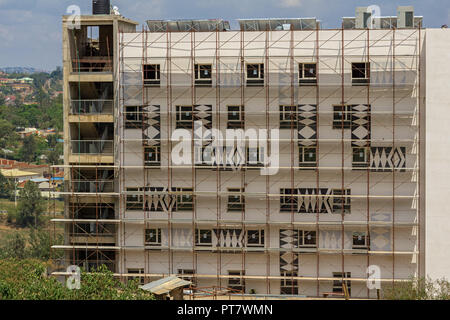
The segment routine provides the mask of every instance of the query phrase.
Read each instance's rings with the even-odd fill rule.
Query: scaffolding
[[[380,281],[383,285],[406,280],[412,275],[420,275],[423,268],[420,263],[422,228],[420,222],[420,100],[421,28],[377,30],[320,29],[318,21],[315,27],[303,30],[272,30],[240,31],[224,30],[220,21],[215,29],[175,31],[165,24],[166,30],[143,30],[133,33],[119,31],[114,96],[117,100],[114,123],[114,163],[73,163],[63,166],[71,175],[63,194],[69,204],[65,218],[52,220],[66,225],[66,244],[52,247],[64,250],[71,265],[89,261],[96,265],[106,263],[120,278],[141,277],[145,283],[163,276],[176,275],[188,278],[200,287],[232,291],[230,278],[245,288],[248,281],[263,282],[266,295],[277,294],[319,296],[335,281],[360,284],[351,290],[354,296],[376,297],[364,284],[369,276],[365,271],[372,264],[381,265],[383,272]],[[261,167],[247,163],[234,170],[219,164],[196,163],[195,153],[191,152],[191,165],[172,164],[173,143],[171,136],[178,123],[177,106],[191,106],[191,149],[196,148],[194,121],[200,119],[205,123],[205,112],[211,119],[204,128],[226,128],[229,105],[240,106],[240,128],[277,129],[282,105],[296,107],[289,109],[290,128],[281,130],[279,174],[262,178],[257,173]],[[292,242],[282,248],[280,237],[283,229],[289,238],[299,237],[299,230],[314,231],[315,244],[311,247],[299,247]],[[315,84],[303,85],[299,82],[298,64],[313,63],[316,69]],[[370,80],[362,85],[351,82],[354,62],[370,65]],[[213,71],[210,85],[200,86],[196,80],[196,64],[210,63]],[[263,85],[247,85],[248,64],[263,64]],[[158,64],[159,85],[147,85],[144,78],[144,65]],[[299,136],[299,115],[313,119],[315,132],[309,137]],[[224,246],[222,230],[240,230],[241,246]],[[315,148],[315,163],[305,166],[299,159],[299,147]],[[225,211],[229,196],[239,196],[244,204],[233,217]],[[157,246],[146,244],[146,229],[166,230]],[[199,243],[200,230],[209,230],[211,238],[217,233],[216,245],[204,246]],[[247,246],[248,231],[256,231],[264,240],[260,246]],[[352,161],[353,148],[363,149],[366,154],[362,167]],[[238,256],[240,261],[239,275],[230,275],[223,271]],[[350,129],[344,116],[332,131],[331,125],[340,111],[333,106],[341,106],[350,119]],[[362,234],[367,245],[360,248],[352,246],[355,229]],[[159,151],[159,161],[150,164],[145,157],[148,148]],[[90,206],[96,213],[81,218],[76,214]],[[184,198],[190,200],[187,212],[176,210]],[[353,122],[369,130],[363,137],[358,136]],[[187,232],[186,245],[179,245],[180,227]],[[321,205],[329,200],[333,214],[324,214]],[[381,158],[392,166],[377,166],[374,156]],[[180,266],[189,264],[190,274],[180,274]],[[132,201],[141,209],[130,211],[128,207]],[[287,210],[280,210],[281,201],[288,201]],[[300,112],[299,105],[309,105],[313,108]],[[149,128],[159,128],[159,132],[151,137]],[[233,181],[238,192],[226,190]],[[312,210],[303,212],[299,208],[310,204]],[[80,190],[80,182],[90,188]],[[260,109],[247,106],[260,103]],[[324,238],[327,232],[336,238]],[[265,266],[258,269],[255,260]],[[361,118],[368,123],[360,125]]]

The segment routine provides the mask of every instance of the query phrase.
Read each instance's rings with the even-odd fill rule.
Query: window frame
[[[143,211],[144,209],[144,199],[143,195],[131,195],[127,194],[126,197],[126,211]],[[139,192],[143,191],[142,188],[136,187],[129,187],[131,188],[126,188],[126,191],[134,191]],[[137,199],[135,201],[131,200],[133,199]]]
[[[244,110],[244,106],[240,105],[227,105],[227,129],[233,129],[244,128],[244,121],[245,117]],[[230,114],[234,112],[237,112],[239,116],[239,120],[230,119]],[[230,108],[238,108],[238,111],[230,111]]]
[[[317,62],[302,62],[298,64],[299,70],[299,85],[316,85],[317,83]],[[306,76],[306,70],[309,69],[305,67],[308,65],[314,66],[314,76]]]
[[[143,125],[143,106],[125,106],[125,112],[124,116],[125,120],[125,129],[141,129]],[[132,108],[136,109],[133,111],[127,111]],[[133,119],[130,118],[132,117]]]
[[[194,64],[194,77],[196,86],[198,84],[202,85],[207,84],[212,84],[212,64],[208,63],[198,63]],[[203,77],[202,72],[202,67],[209,67],[209,77]]]
[[[181,129],[179,128],[186,129],[193,129],[193,124],[195,119],[194,116],[194,106],[190,105],[177,105],[176,108],[176,129]],[[187,113],[189,112],[190,114],[191,120],[187,120],[183,119],[183,113]],[[187,109],[185,108],[189,108],[189,111],[183,109]]]
[[[317,147],[315,146],[299,146],[299,162],[300,166],[315,166],[317,163]],[[306,161],[305,158],[305,154],[310,153],[309,151],[304,151],[309,149],[314,149],[314,161]]]
[[[317,246],[317,231],[315,230],[307,230],[299,229],[298,232],[298,248],[316,248]],[[311,239],[308,239],[308,241],[314,239],[314,243],[305,243],[305,237],[307,236],[306,233],[311,236]],[[313,233],[315,235],[310,235],[309,233]]]
[[[176,199],[176,203],[177,211],[192,211],[194,207],[194,195],[192,194],[188,195],[184,194],[179,194]],[[177,188],[177,192],[193,192],[193,188]],[[185,199],[188,198],[187,200]]]
[[[147,246],[161,246],[162,244],[162,240],[161,236],[162,232],[161,233],[161,228],[146,228],[144,231],[144,244]],[[148,232],[153,232],[151,231],[155,231],[155,233],[156,241],[149,241],[147,237],[148,237]]]
[[[351,129],[352,115],[352,105],[348,104],[335,104],[337,105],[333,105],[333,123],[332,128],[335,129]],[[337,119],[338,113],[342,113],[342,115],[341,119]],[[337,108],[341,108],[338,111]]]
[[[246,163],[247,167],[251,167],[251,166],[255,167],[259,167],[264,165],[264,148],[262,147],[257,146],[256,148],[247,146],[246,149]],[[256,149],[256,160],[255,162],[253,158],[251,162],[250,160],[250,154],[254,152],[253,149]]]
[[[355,85],[366,85],[370,83],[370,62],[352,62],[351,65],[351,76],[352,84]],[[356,66],[358,65],[364,65],[363,71],[361,71],[361,67]],[[357,76],[357,73],[359,73],[364,76]]]
[[[280,121],[279,128],[282,129],[293,129],[297,130],[298,128],[298,120],[299,116],[298,107],[297,105],[281,105],[279,106],[280,112]],[[287,110],[288,108],[292,110]]]
[[[265,246],[265,230],[263,229],[248,229],[250,230],[246,230],[245,236],[246,242],[246,246],[249,247],[257,247],[261,248]],[[249,243],[249,238],[253,236],[250,235],[250,232],[252,235],[255,234],[255,239],[257,239],[257,243]]]
[[[149,145],[144,146],[144,165],[147,166],[160,166],[161,162],[161,147],[158,143],[158,145],[149,146]],[[148,153],[149,153],[148,149],[154,149],[154,151],[153,152],[156,158],[156,160],[152,160],[148,159]]]
[[[336,278],[336,280],[333,280],[333,287],[332,292],[341,293],[343,293],[343,289],[342,287],[343,281],[346,283],[349,295],[351,295],[351,280],[342,280],[340,279],[351,279],[351,272],[343,272],[345,273],[339,272],[332,272],[333,278]]]
[[[127,268],[127,273],[130,274],[145,274],[144,268]],[[139,283],[142,285],[146,284],[145,283],[145,277],[143,276],[134,276],[132,277],[128,277],[128,280],[133,280],[137,278],[139,279]]]
[[[228,270],[228,277],[229,275],[228,282],[228,288],[231,289],[239,291],[245,293],[245,277],[244,279],[245,274],[245,270]],[[230,283],[234,281],[236,281],[236,283]],[[234,277],[229,277],[232,276]]]
[[[292,277],[297,277],[298,275],[297,271],[283,271],[279,273],[282,278],[280,280],[280,294],[283,295],[291,294],[297,295],[298,293],[298,280],[296,279],[292,279]]]
[[[250,86],[259,86],[264,85],[265,77],[264,63],[246,63],[245,75],[246,80],[246,84]],[[257,70],[257,74],[256,76],[252,76],[251,74],[253,70]]]
[[[352,147],[352,166],[360,167],[364,167],[368,166],[369,160],[369,148],[367,147]],[[361,150],[365,151],[364,152],[364,161],[355,161],[355,153],[359,153],[359,155],[361,154]]]
[[[245,192],[245,189],[241,188],[228,188],[228,193],[236,193],[236,195],[231,195],[229,194],[227,198],[227,211],[230,212],[241,212],[246,209],[245,208],[245,196],[241,193]],[[239,199],[239,201],[230,201],[232,197],[236,199]],[[232,191],[235,190],[237,191]]]
[[[211,247],[212,245],[212,236],[213,230],[211,229],[196,229],[196,246],[200,246]],[[209,234],[208,239],[209,237],[209,242],[203,243],[202,241],[204,238],[202,232],[208,232]]]
[[[351,213],[351,196],[350,198],[351,193],[350,189],[332,189],[332,194],[333,196],[332,201],[333,213],[338,214],[343,214],[341,213],[347,214]]]
[[[143,80],[144,86],[160,86],[161,76],[161,65],[159,64],[143,64]],[[151,72],[155,72],[155,77],[153,78],[146,78],[146,75]],[[145,70],[147,66],[148,67],[153,67],[151,66],[155,67],[156,70],[153,71],[149,70]]]
[[[360,249],[369,250],[370,248],[370,237],[367,233],[366,231],[361,232],[357,231],[353,231],[355,232],[352,232],[352,249]],[[355,244],[355,235],[356,237],[361,236],[361,240],[359,240],[357,237],[356,241],[364,241],[363,242],[363,244]]]
[[[183,280],[192,282],[191,283],[191,286],[195,287],[196,286],[195,275],[196,274],[195,269],[178,269],[178,277]],[[186,277],[186,275],[191,275],[191,277]]]
[[[294,195],[298,195],[298,189],[282,188],[280,190],[280,212],[297,212],[298,210],[298,197]],[[287,190],[294,191],[293,193],[286,193]]]

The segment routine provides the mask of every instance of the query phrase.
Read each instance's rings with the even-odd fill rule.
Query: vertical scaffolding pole
[[[168,170],[168,185],[167,192],[171,195],[168,197],[173,197],[172,190],[172,177],[171,158],[172,142],[170,138],[171,137],[172,121],[172,88],[171,84],[172,80],[172,72],[171,49],[171,32],[169,29],[168,24],[166,27],[166,49],[167,71],[167,113],[168,123],[167,130],[168,148],[167,152]],[[171,251],[172,253],[171,244],[172,240],[171,236],[171,232],[172,206],[169,206],[168,211],[168,262],[169,274],[172,273],[171,270],[172,265],[171,262]],[[193,237],[194,239],[195,235],[194,233]],[[193,242],[193,246],[196,244]]]
[[[395,74],[396,68],[395,63],[396,65],[395,46],[396,46],[395,39],[395,33],[396,29],[394,28],[392,32],[392,150],[395,151],[395,120],[396,94],[395,90],[396,88]],[[392,231],[392,281],[394,286],[395,274],[395,167],[393,167],[392,170]]]
[[[345,211],[344,206],[346,199],[347,201],[346,193],[344,193],[344,174],[345,176],[344,168],[345,164],[344,153],[344,119],[347,108],[345,105],[345,90],[344,86],[345,76],[345,69],[344,64],[345,60],[344,53],[345,44],[344,31],[344,27],[342,23],[341,30],[342,37],[341,40],[341,102],[342,106],[343,116],[341,124],[341,197],[342,208],[341,219],[341,256],[342,280],[343,282],[346,275],[345,272],[344,249],[344,240],[345,234],[344,227]],[[335,199],[333,196],[333,202]]]
[[[370,191],[370,160],[367,158],[366,180],[367,178],[367,192],[366,203],[367,207],[366,228],[366,242],[370,240],[370,227],[369,223],[370,219],[370,197],[369,199]],[[370,97],[371,82],[370,73],[370,68],[369,71],[369,82],[367,88],[367,99],[368,113],[370,128],[370,132],[372,128],[372,123]],[[370,28],[367,28],[367,62],[370,67]],[[371,143],[369,141],[365,144],[368,149],[364,150],[367,156],[369,156]],[[366,255],[367,262],[367,266],[366,271],[370,264],[370,256],[368,251]],[[369,288],[367,285],[367,296],[369,299],[370,295]],[[370,133],[369,139],[373,136]]]
[[[193,201],[192,224],[193,228],[192,232],[195,234],[197,206],[196,187],[196,172],[195,151],[196,144],[194,140],[195,138],[195,123],[194,123],[196,116],[195,110],[196,100],[195,73],[195,65],[196,61],[195,50],[196,45],[195,34],[195,30],[191,29],[190,33],[191,53],[191,101],[193,113],[192,117],[193,121],[192,126],[192,131],[191,150],[193,150],[191,159],[192,163],[192,197]],[[196,250],[193,250],[193,269],[197,271],[197,254]],[[201,149],[200,161],[202,158],[203,150],[203,146],[202,144]]]
[[[316,203],[316,228],[315,226],[316,234],[316,241],[317,245],[316,258],[316,275],[317,279],[316,284],[316,293],[318,297],[320,294],[320,284],[319,280],[320,272],[320,253],[318,249],[319,247],[319,232],[320,212],[319,208],[320,176],[320,159],[319,154],[320,148],[319,144],[320,124],[320,89],[319,85],[320,81],[319,77],[320,73],[318,72],[320,67],[319,48],[319,24],[320,23],[316,22],[315,43],[315,51],[316,67],[316,196],[317,194]]]
[[[215,58],[216,68],[216,86],[215,90],[216,96],[216,121],[217,125],[216,127],[219,131],[221,128],[221,104],[220,99],[221,80],[220,71],[221,73],[220,64],[220,34],[219,27],[217,24],[216,29],[216,36],[215,40],[216,50]],[[227,155],[222,153],[224,148],[218,152],[217,148],[215,151],[216,167],[216,197],[217,209],[216,213],[217,217],[217,221],[216,226],[217,230],[220,230],[221,210],[221,177],[220,162],[217,155],[221,153],[222,157]],[[222,287],[221,282],[221,250],[218,250],[217,253],[217,285],[220,289]],[[222,147],[223,141],[218,146]]]
[[[298,105],[296,102],[294,83],[294,52],[293,54],[294,46],[294,31],[293,26],[291,23],[289,34],[290,38],[289,43],[289,55],[290,94],[290,103],[291,107],[290,109],[291,127],[290,134],[291,134],[290,141],[290,153],[291,157],[290,166],[290,171],[291,191],[293,192],[295,186],[294,161],[294,118],[296,131],[298,130]],[[291,278],[291,294],[295,294],[294,274],[295,267],[293,263],[290,276]],[[291,206],[290,227],[292,234],[294,231],[294,208],[295,207]],[[292,244],[290,247],[290,253],[293,258],[294,256],[294,252]],[[293,108],[295,111],[295,119],[294,115]],[[299,276],[297,273],[295,277]],[[298,270],[298,264],[297,267]]]
[[[265,249],[266,257],[266,293],[270,295],[270,282],[269,278],[270,274],[270,248],[271,244],[270,231],[270,201],[269,197],[270,189],[270,175],[266,174],[266,193],[265,197],[266,203],[266,224],[265,228],[267,233],[265,238],[269,241],[265,243],[266,251]],[[266,79],[267,83],[265,87],[265,102],[266,106],[265,115],[266,125],[266,129],[268,133],[267,137],[269,137],[269,129],[270,120],[269,116],[270,104],[270,69],[269,62],[270,64],[269,55],[269,32],[267,28],[265,35],[265,67]],[[271,153],[272,151],[272,145],[271,147]]]

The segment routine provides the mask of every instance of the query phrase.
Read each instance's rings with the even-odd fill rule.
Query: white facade
[[[247,293],[319,296],[326,292],[339,291],[339,280],[348,276],[352,297],[376,297],[376,291],[366,287],[368,266],[378,266],[382,286],[417,276],[447,277],[449,270],[443,255],[447,243],[445,209],[445,171],[442,164],[445,157],[445,83],[448,31],[418,28],[370,30],[366,29],[191,32],[133,32],[132,22],[119,20],[114,26],[114,52],[111,74],[92,72],[91,57],[85,60],[90,72],[78,72],[74,66],[65,65],[66,87],[65,95],[66,139],[66,165],[72,167],[67,179],[79,183],[77,189],[67,189],[66,228],[66,257],[72,264],[94,265],[106,262],[118,274],[127,278],[141,272],[146,282],[171,274],[188,277],[199,287],[221,286],[242,289]],[[193,108],[185,118],[202,120],[203,129],[216,128],[224,133],[229,126],[229,106],[242,106],[242,129],[279,129],[279,159],[279,171],[273,175],[262,175],[259,167],[245,166],[237,170],[228,170],[216,165],[175,164],[170,153],[177,143],[169,138],[185,117],[177,110],[185,105]],[[68,110],[73,101],[93,99],[89,82],[109,82],[113,89],[111,114],[75,114]],[[285,130],[280,114],[282,106],[295,106],[293,126]],[[249,85],[249,65],[263,65],[262,83]],[[208,65],[210,75],[202,85],[196,85],[196,65]],[[315,65],[315,79],[306,86],[300,64]],[[230,211],[230,196],[242,196],[244,206]],[[353,63],[365,65],[366,78],[357,80]],[[348,118],[337,118],[339,104],[348,107]],[[301,149],[310,153],[309,163],[301,160]],[[87,151],[75,151],[74,146],[90,145]],[[355,162],[362,147],[366,160]],[[73,41],[65,51],[65,56],[77,46]],[[104,152],[92,152],[99,145]]]

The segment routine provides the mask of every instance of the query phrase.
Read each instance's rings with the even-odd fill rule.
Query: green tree
[[[19,201],[17,209],[16,221],[18,225],[22,227],[31,226],[37,227],[41,222],[40,217],[44,211],[44,205],[42,197],[39,189],[37,185],[33,182],[27,181],[24,187],[19,194]]]
[[[55,239],[51,239],[49,231],[43,229],[37,228],[31,228],[29,234],[29,246],[27,249],[27,257],[34,258],[41,260],[46,261],[50,259],[50,251],[51,245],[56,244],[63,244],[62,234],[57,234]]]
[[[423,278],[412,278],[407,281],[397,282],[392,286],[386,287],[383,291],[383,298],[390,300],[450,300],[450,283],[445,279],[439,279],[434,281],[430,278]]]
[[[20,140],[20,136],[15,132],[15,126],[10,122],[6,120],[2,119],[0,119],[0,147],[3,148],[10,148],[17,145],[19,140]]]
[[[27,162],[33,162],[35,161],[37,157],[38,147],[36,139],[33,134],[28,136],[23,139],[23,144],[19,152],[19,156],[22,161]]]
[[[81,285],[79,290],[70,290],[63,284],[59,282],[53,277],[47,275],[50,264],[30,259],[23,260],[13,259],[4,259],[0,261],[0,300],[67,300],[65,299],[75,300],[153,300],[154,296],[150,293],[141,289],[136,281],[130,281],[126,284],[122,283],[104,266],[90,273],[82,271],[81,276]]]
[[[0,172],[0,197],[3,198],[9,198],[13,189],[13,186],[9,180]]]
[[[0,258],[4,259],[13,258],[22,259],[26,258],[26,239],[22,234],[18,232],[14,232],[6,236],[6,238],[3,242],[3,244],[0,249]]]

